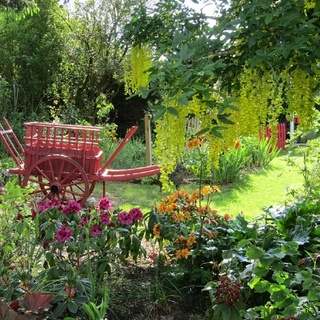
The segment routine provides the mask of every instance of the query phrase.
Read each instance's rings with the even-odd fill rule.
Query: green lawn
[[[268,168],[254,171],[244,175],[239,182],[228,185],[219,186],[222,192],[218,194],[214,194],[212,204],[221,214],[228,213],[233,216],[235,216],[241,213],[248,218],[253,218],[262,214],[264,209],[271,205],[283,204],[291,198],[288,195],[288,191],[301,187],[303,182],[302,176],[297,168],[289,166],[286,160],[287,151],[283,151],[277,158],[272,161]],[[145,211],[149,210],[163,198],[168,195],[160,191],[159,185],[146,185],[134,183],[120,182],[107,183],[107,191],[108,195],[114,204],[120,206],[125,209],[135,206],[139,206]],[[186,184],[181,186],[189,192],[193,192],[198,186],[195,184]],[[96,194],[102,194],[98,185],[96,189]],[[301,163],[301,157],[297,156],[294,158]]]
[[[292,198],[287,194],[294,189],[300,188],[303,184],[303,180],[302,176],[299,172],[298,168],[289,166],[286,160],[286,153],[283,152],[282,154],[272,161],[268,168],[264,169],[245,175],[241,181],[227,186],[221,186],[222,194],[215,198],[214,201],[215,207],[222,213],[228,213],[234,216],[242,212],[246,217],[251,218],[261,215],[266,207],[273,205],[281,205]],[[297,161],[302,161],[297,157],[296,157]]]

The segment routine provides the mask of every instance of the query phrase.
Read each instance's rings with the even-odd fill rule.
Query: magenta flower
[[[82,217],[80,221],[80,223],[82,226],[86,226],[88,223],[90,219],[90,215],[85,215],[87,216]]]
[[[70,200],[72,201],[69,201],[67,205],[64,207],[62,211],[66,214],[79,213],[81,209],[81,204],[74,200]]]
[[[61,226],[56,232],[56,238],[58,242],[62,243],[70,240],[70,239],[73,235],[73,233],[69,228],[65,226]]]
[[[109,225],[110,223],[110,217],[111,217],[110,213],[102,213],[101,215],[100,213],[100,218],[101,224],[105,225]]]
[[[18,213],[15,218],[15,221],[23,220],[24,218],[24,216],[20,213]]]
[[[101,230],[100,226],[96,225],[93,225],[90,230],[91,235],[95,238],[99,236],[100,235],[102,230]]]
[[[110,210],[112,209],[112,205],[110,201],[107,197],[105,197],[101,199],[98,204],[97,209],[100,210]]]
[[[132,225],[133,221],[131,216],[128,212],[124,211],[122,212],[120,212],[118,216],[118,220],[121,225],[125,225],[129,226]]]
[[[134,208],[129,211],[129,215],[130,215],[133,221],[133,222],[138,221],[142,221],[143,215],[141,210],[139,209],[141,208]]]
[[[31,213],[31,217],[33,221],[34,220],[37,214],[36,209],[35,211],[32,207]]]
[[[50,208],[55,207],[59,210],[61,210],[61,204],[58,199],[53,199],[48,201],[43,205],[39,204],[38,207],[38,209],[40,213],[45,211]]]

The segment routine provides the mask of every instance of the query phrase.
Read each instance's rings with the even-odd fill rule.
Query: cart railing
[[[99,147],[100,137],[99,139],[99,134],[102,128],[100,127],[74,125],[70,125],[51,123],[30,122],[25,124],[26,133],[25,136],[25,167],[28,168],[34,163],[40,159],[46,156],[55,154],[68,156],[78,162],[84,169],[87,174],[95,174],[100,169],[103,154]]]
[[[20,142],[17,138],[9,123],[5,117],[3,117],[3,121],[4,125],[3,126],[0,122],[0,137],[10,155],[15,163],[19,169],[23,170],[24,168],[24,150]]]

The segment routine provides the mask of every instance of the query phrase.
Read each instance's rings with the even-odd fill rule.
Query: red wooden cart
[[[73,199],[79,202],[83,205],[94,189],[97,181],[103,183],[103,197],[106,191],[105,186],[106,181],[126,181],[154,175],[161,173],[159,167],[155,165],[130,169],[116,170],[109,169],[109,167],[118,154],[136,131],[137,127],[133,125],[115,151],[102,167],[101,167],[103,154],[99,147],[101,127],[32,122],[25,123],[25,147],[20,143],[7,120],[4,116],[2,125],[0,122],[0,137],[6,148],[16,164],[16,168],[9,169],[10,173],[18,175],[19,184],[24,187],[31,185],[33,192],[42,202],[51,199],[55,198],[62,202],[66,202]]]

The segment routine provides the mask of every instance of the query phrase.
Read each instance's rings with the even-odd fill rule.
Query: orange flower
[[[177,207],[178,206],[174,203],[169,204],[166,208],[166,212],[168,213],[172,213]]]
[[[213,185],[213,189],[215,193],[221,193],[221,191],[219,187],[215,185],[214,187]]]
[[[158,208],[158,212],[161,213],[165,213],[166,211],[166,205],[165,204],[161,202]]]
[[[194,202],[196,202],[198,198],[200,193],[199,189],[197,189],[192,195],[191,193],[190,199]]]
[[[199,148],[201,145],[201,140],[198,138],[194,138],[196,139],[189,140],[187,143],[187,147],[190,149],[195,148]]]
[[[178,236],[180,237],[176,239],[175,242],[176,244],[183,243],[185,240],[186,239],[182,236]]]
[[[188,248],[192,246],[192,245],[196,243],[196,235],[193,233],[191,233],[187,241],[187,246]]]
[[[191,215],[189,211],[185,211],[184,214],[184,218],[187,220],[189,220],[191,216]]]
[[[240,141],[239,140],[235,140],[234,145],[234,147],[236,150],[240,148]]]
[[[174,221],[179,222],[181,222],[185,219],[184,218],[183,214],[179,213],[175,213],[177,214],[173,214],[172,217],[174,220]]]
[[[224,220],[227,221],[231,219],[231,215],[227,213],[224,215]]]
[[[176,259],[181,259],[183,257],[182,254],[182,250],[177,250],[175,254]]]
[[[211,186],[204,186],[202,189],[202,195],[205,195],[203,196],[211,194],[214,190]]]
[[[181,251],[181,257],[182,257],[186,259],[188,259],[188,258],[191,254],[191,253],[188,248],[185,248],[179,251]]]
[[[158,238],[160,238],[161,227],[160,223],[156,223],[153,228],[153,234]]]

